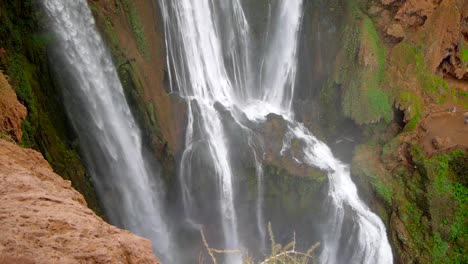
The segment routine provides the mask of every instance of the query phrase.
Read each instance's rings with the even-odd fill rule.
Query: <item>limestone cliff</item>
[[[468,75],[467,50],[468,1],[446,0],[390,0],[374,1],[356,0],[345,3],[346,22],[341,29],[342,46],[335,61],[335,71],[327,87],[323,89],[322,94],[336,94],[341,104],[333,110],[341,116],[339,120],[351,120],[359,131],[358,145],[353,154],[352,168],[354,179],[359,185],[361,195],[386,223],[397,263],[466,263],[468,248],[466,240],[468,236],[467,199],[468,188],[466,182],[468,153],[468,126],[465,120],[468,109]],[[324,123],[333,121],[325,115]],[[344,122],[336,128],[343,130]]]
[[[0,133],[1,137],[10,138],[18,143],[22,137],[21,123],[26,117],[27,112],[25,107],[21,104],[20,104],[14,91],[10,85],[5,75],[0,70]]]
[[[132,234],[127,231],[121,230],[106,223],[89,209],[82,195],[72,188],[70,182],[64,180],[52,171],[50,166],[40,153],[30,149],[24,149],[14,144],[0,139],[0,215],[0,263],[159,263],[152,251],[151,242]]]

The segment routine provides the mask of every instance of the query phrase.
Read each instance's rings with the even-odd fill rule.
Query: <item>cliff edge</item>
[[[40,153],[30,149],[24,149],[12,143],[0,139],[0,234],[0,263],[159,263],[153,254],[150,241],[144,239],[106,223],[88,208],[83,196],[71,187],[71,183],[64,180],[52,171],[50,166]]]
[[[15,93],[13,89],[10,85],[6,76],[0,70],[0,136],[3,138],[20,141],[22,136],[21,123],[26,117],[27,111],[25,107],[19,102]]]

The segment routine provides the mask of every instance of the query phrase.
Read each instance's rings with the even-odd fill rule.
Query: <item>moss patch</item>
[[[335,78],[336,83],[341,84],[343,91],[342,103],[344,115],[352,119],[358,124],[364,124],[375,123],[382,119],[389,123],[392,117],[392,109],[389,96],[382,88],[382,83],[384,78],[385,66],[385,50],[381,43],[375,26],[371,19],[355,6],[350,5],[352,16],[351,23],[345,27],[343,37],[344,44],[339,56],[339,69]]]
[[[353,175],[358,178],[362,188],[368,187],[375,192],[375,196],[381,200],[386,207],[384,211],[374,208],[384,220],[391,211],[400,219],[407,236],[401,233],[395,237],[406,237],[403,247],[398,241],[392,241],[405,249],[398,249],[403,262],[438,263],[466,263],[467,259],[468,217],[468,188],[464,182],[465,164],[468,156],[463,150],[427,158],[421,149],[415,145],[411,146],[409,152],[414,163],[413,167],[395,166],[389,171],[383,168],[390,163],[395,162],[398,156],[394,153],[400,151],[400,142],[395,139],[381,149],[375,145],[360,146],[356,151],[354,162]],[[381,151],[383,162],[371,159]],[[390,225],[391,232],[400,232],[402,230]]]
[[[468,63],[468,47],[464,42],[461,46],[460,56],[461,60],[465,63]]]
[[[139,49],[142,54],[148,59],[149,59],[150,54],[148,45],[145,33],[145,30],[139,14],[133,1],[127,0],[120,0],[127,17],[128,21],[137,43]]]

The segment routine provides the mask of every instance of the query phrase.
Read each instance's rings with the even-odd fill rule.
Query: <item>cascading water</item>
[[[322,239],[323,245],[320,261],[324,263],[392,263],[393,259],[383,223],[359,198],[348,168],[335,158],[328,147],[317,139],[301,124],[295,121],[292,109],[297,63],[298,42],[303,12],[303,0],[274,1],[271,18],[269,22],[262,60],[258,65],[248,60],[253,55],[249,27],[239,1],[187,0],[161,0],[165,25],[171,83],[171,90],[179,92],[189,103],[189,119],[186,138],[186,148],[181,161],[180,178],[186,213],[191,222],[197,222],[193,216],[198,198],[193,186],[203,175],[194,173],[193,157],[204,154],[196,151],[202,145],[207,144],[208,161],[212,164],[218,187],[224,239],[226,248],[242,248],[242,242],[239,238],[241,232],[237,222],[236,200],[235,175],[228,142],[230,135],[224,126],[223,111],[228,111],[237,126],[239,135],[247,135],[250,143],[253,132],[243,125],[242,117],[247,117],[250,122],[262,123],[268,113],[283,115],[290,129],[284,140],[283,154],[292,140],[301,140],[304,144],[302,157],[292,157],[299,163],[304,163],[328,171],[329,185],[328,199],[329,225]],[[262,211],[262,192],[260,186],[256,218],[260,236],[264,235]],[[256,164],[257,184],[262,185],[262,154],[252,147]],[[228,258],[226,262],[239,263],[240,258]],[[351,221],[352,228],[343,234],[347,222]],[[217,207],[208,200],[206,207]],[[252,71],[260,73],[255,75]]]
[[[285,150],[289,148],[292,139],[298,139],[306,143],[303,150],[304,158],[294,157],[297,161],[306,163],[328,171],[329,180],[330,184],[329,189],[329,207],[331,220],[324,238],[324,249],[321,256],[321,263],[392,263],[392,252],[388,242],[384,225],[377,215],[371,212],[367,206],[359,199],[356,186],[351,180],[349,168],[336,159],[335,159],[328,146],[318,140],[301,124],[291,122],[289,126],[289,131],[285,139],[283,149]],[[350,213],[355,221],[352,233],[346,241],[346,245],[341,247],[344,218],[347,208],[351,209]],[[339,255],[347,257],[340,260]],[[351,248],[351,252],[345,252]],[[354,245],[358,242],[358,246]]]
[[[86,160],[87,166],[91,173],[100,198],[107,215],[113,223],[152,240],[159,256],[164,260],[170,260],[169,236],[166,225],[161,215],[160,194],[162,189],[157,178],[157,172],[153,172],[143,155],[141,134],[129,109],[115,68],[103,42],[95,28],[95,23],[86,0],[63,1],[59,0],[42,0],[53,29],[57,36],[58,52],[71,80],[64,96],[69,116],[77,132]]]
[[[195,145],[206,144],[206,151],[212,165],[213,172],[219,183],[216,191],[219,195],[222,227],[225,238],[225,247],[230,248],[236,248],[240,247],[237,229],[237,217],[234,203],[233,178],[225,136],[220,115],[215,107],[215,103],[219,102],[225,106],[232,106],[236,100],[232,82],[229,77],[229,73],[225,66],[222,41],[219,37],[216,15],[213,11],[216,5],[213,1],[205,0],[193,1],[189,0],[182,0],[169,3],[162,1],[163,11],[166,21],[166,29],[177,24],[174,39],[170,34],[168,44],[176,49],[169,52],[174,72],[174,76],[181,95],[189,100],[189,121],[186,138],[186,149],[182,157],[181,182],[184,198],[184,208],[190,208],[190,200],[194,199],[190,185],[193,175],[190,157],[196,149]],[[248,29],[241,27],[247,24],[242,14],[237,1],[221,2],[224,11],[234,7],[238,7],[230,17],[235,18],[231,23],[237,23],[235,28],[240,28],[239,32],[244,34]],[[238,66],[242,58],[238,60],[234,51],[231,56],[234,70],[232,76],[236,77],[235,82],[245,85],[245,76]],[[197,138],[193,134],[195,129],[193,119],[196,113],[201,135]],[[226,262],[237,263],[241,261],[240,256],[236,255],[229,255]],[[227,41],[230,45],[237,35],[233,33]],[[200,110],[195,113],[194,108]]]

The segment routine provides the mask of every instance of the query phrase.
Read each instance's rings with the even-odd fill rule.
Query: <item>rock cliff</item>
[[[153,254],[150,241],[144,239],[106,223],[88,208],[83,196],[71,187],[71,183],[64,180],[52,171],[50,166],[40,153],[30,149],[24,149],[12,143],[0,139],[0,205],[0,263],[159,263]]]
[[[341,30],[343,44],[337,57],[335,74],[332,78],[332,84],[324,89],[323,93],[328,93],[335,88],[342,102],[336,111],[356,124],[361,134],[353,155],[352,168],[354,179],[359,186],[361,195],[386,223],[397,263],[466,263],[468,248],[466,241],[468,230],[466,200],[468,189],[466,182],[466,166],[468,143],[468,126],[464,119],[468,110],[468,50],[467,46],[468,0],[389,0],[375,1],[358,0],[346,2],[347,21]],[[324,122],[334,122],[329,117]]]
[[[26,117],[27,112],[25,107],[21,104],[20,104],[14,91],[8,82],[7,77],[0,70],[0,132],[2,132],[0,136],[4,138],[10,138],[15,141],[20,141],[22,137],[21,123]]]
[[[0,70],[0,226],[0,264],[23,263],[159,263],[152,251],[151,242],[108,224],[94,213],[88,206],[83,196],[72,187],[70,181],[63,180],[59,175],[55,174],[49,164],[40,153],[34,150],[20,147],[13,142],[20,142],[22,134],[21,123],[26,117],[26,109],[19,101],[6,76]]]

